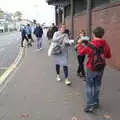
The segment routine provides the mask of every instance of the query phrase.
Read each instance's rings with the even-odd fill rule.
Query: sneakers
[[[95,109],[92,105],[91,107],[86,107],[84,110],[84,112],[89,113],[91,113],[95,111]]]
[[[65,85],[71,85],[71,81],[67,78],[65,80]]]
[[[56,79],[59,83],[61,80],[60,75],[57,75]]]
[[[95,104],[89,107],[86,107],[84,110],[84,112],[89,113],[95,112],[100,106],[99,104]]]
[[[71,85],[71,81],[67,78],[65,80],[65,85]],[[57,75],[56,79],[59,83],[61,80],[60,75]]]

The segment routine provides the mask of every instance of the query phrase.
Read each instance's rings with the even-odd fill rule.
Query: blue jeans
[[[103,71],[97,72],[95,72],[88,70],[87,69],[86,76],[85,91],[85,95],[86,93],[85,97],[86,107],[89,107],[95,104],[99,104],[99,96],[101,84],[103,73]]]
[[[42,47],[42,37],[37,37],[37,49],[43,48]]]

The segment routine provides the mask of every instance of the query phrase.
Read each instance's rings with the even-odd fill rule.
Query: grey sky
[[[54,8],[53,6],[49,6],[46,2],[46,0],[1,0],[0,4],[0,8],[5,11],[11,12],[20,11],[23,13],[23,17],[31,20],[36,19],[37,19],[37,21],[41,23],[46,22],[48,24],[52,24],[50,23],[54,22]]]

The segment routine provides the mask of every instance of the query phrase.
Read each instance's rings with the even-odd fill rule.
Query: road
[[[17,56],[19,51],[20,41],[20,33],[18,32],[11,32],[13,33],[0,34],[0,68],[6,68],[10,66]]]

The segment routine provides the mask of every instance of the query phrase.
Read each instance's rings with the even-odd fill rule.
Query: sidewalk
[[[119,72],[109,68],[106,69],[104,74],[102,90],[101,97],[101,109],[97,111],[98,112],[92,115],[83,113],[84,103],[84,83],[81,79],[76,76],[76,67],[77,63],[75,57],[74,57],[71,49],[70,53],[69,66],[70,70],[69,72],[69,76],[72,81],[72,86],[68,86],[70,87],[64,85],[64,81],[60,82],[61,83],[56,82],[56,78],[55,74],[54,65],[52,61],[52,57],[48,57],[47,55],[47,51],[48,47],[46,41],[44,45],[45,47],[43,51],[37,52],[36,53],[35,48],[31,48],[27,49],[25,57],[22,64],[18,67],[16,71],[9,77],[7,86],[5,84],[5,88],[0,97],[0,120],[23,120],[21,119],[28,120],[72,120],[73,115],[74,116],[80,119],[77,120],[80,120],[119,120],[120,116],[119,113],[120,103],[119,105],[120,97],[120,82],[119,80],[120,76]],[[63,72],[62,74],[62,79],[63,77]]]

